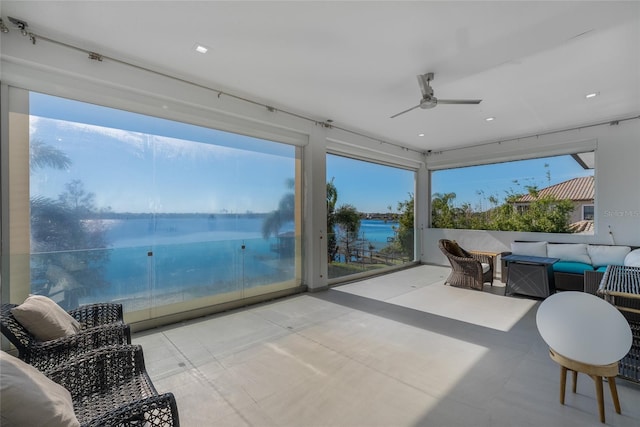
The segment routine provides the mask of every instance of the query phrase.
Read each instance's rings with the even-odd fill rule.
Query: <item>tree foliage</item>
[[[350,255],[358,238],[361,222],[360,216],[355,206],[348,204],[343,204],[335,212],[334,218],[335,224],[337,245],[343,245],[345,256],[345,263],[349,262]]]
[[[49,292],[62,292],[70,296],[60,303],[69,307],[77,304],[78,292],[89,292],[92,287],[104,285],[103,272],[104,265],[109,257],[108,251],[95,249],[107,248],[105,231],[100,222],[95,220],[96,209],[94,193],[87,192],[82,181],[76,179],[65,184],[65,190],[55,199],[35,195],[30,198],[31,252],[35,254],[32,258],[32,282],[48,283]],[[40,168],[49,167],[62,170],[69,168],[72,162],[62,151],[36,140],[30,143],[30,168],[32,172]]]
[[[570,200],[559,199],[552,195],[541,195],[536,186],[527,184],[524,188],[525,192],[517,192],[512,189],[508,191],[502,203],[493,195],[486,198],[488,205],[486,209],[474,210],[469,204],[455,205],[456,193],[438,193],[434,194],[432,200],[432,226],[436,228],[446,228],[469,229],[536,232],[563,233],[571,232],[569,225],[570,215],[574,208],[573,204]],[[516,203],[524,194],[529,194],[533,200],[525,205]],[[481,191],[478,195],[485,195]],[[548,180],[551,175],[547,174]],[[513,182],[518,185],[517,181]]]
[[[327,249],[328,263],[335,259],[338,250],[335,228],[336,223],[335,218],[335,209],[338,197],[338,192],[334,182],[334,177],[326,184],[327,212]]]
[[[391,243],[380,251],[384,253],[397,254],[408,257],[410,259],[414,259],[414,237],[415,233],[414,228],[414,197],[413,193],[408,193],[409,199],[397,203],[395,218],[398,223],[398,227],[394,226],[395,238]]]
[[[282,196],[278,204],[278,208],[269,213],[263,222],[262,227],[262,234],[265,239],[267,239],[272,235],[277,236],[283,225],[289,222],[294,221],[295,217],[295,195],[294,191],[295,183],[294,179],[290,178],[285,182],[285,185],[289,191]]]
[[[35,139],[31,141],[29,146],[30,154],[30,170],[34,171],[35,170],[47,167],[60,170],[66,170],[71,166],[72,162],[70,158],[62,151],[50,145],[44,143],[43,141]]]
[[[550,195],[540,196],[535,189],[529,189],[529,194],[535,197],[533,201],[528,204],[528,206],[520,208],[512,203],[508,202],[496,207],[491,214],[491,220],[486,223],[486,229],[492,230],[515,231],[543,232],[552,233],[567,233],[571,232],[569,225],[570,215],[574,208],[573,203],[569,200],[562,200]]]

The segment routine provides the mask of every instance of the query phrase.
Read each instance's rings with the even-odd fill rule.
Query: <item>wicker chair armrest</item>
[[[129,325],[121,323],[114,323],[83,330],[76,334],[48,341],[41,341],[35,342],[26,350],[24,356],[21,352],[20,356],[24,361],[36,367],[42,371],[47,371],[65,363],[68,359],[99,348],[112,345],[130,344],[130,329]]]
[[[147,395],[157,393],[145,369],[142,347],[138,345],[111,345],[81,354],[74,358],[45,372],[47,376],[67,389],[74,400],[78,400],[85,396],[97,393],[104,393],[116,387],[123,386],[128,389],[128,383],[133,383]]]
[[[452,260],[459,264],[476,265],[480,266],[480,261],[472,257],[461,257],[449,254],[447,257]]]
[[[0,308],[0,329],[5,337],[17,348],[19,352],[24,352],[35,340],[33,336],[17,321],[11,312],[12,308],[17,307],[17,304],[3,303]]]
[[[123,308],[121,304],[111,303],[96,303],[83,305],[75,309],[70,310],[67,312],[85,327],[83,328],[88,328],[110,323],[123,322]]]
[[[82,427],[123,426],[133,425],[164,426],[168,426],[179,427],[179,418],[175,396],[171,393],[167,393],[149,397],[131,403],[113,410],[108,413],[86,422],[81,423]]]
[[[480,254],[472,252],[469,252],[470,256],[479,262],[488,264],[493,267],[495,257],[487,254]]]

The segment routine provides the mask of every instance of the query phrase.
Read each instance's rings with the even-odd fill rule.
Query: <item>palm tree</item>
[[[58,302],[66,308],[74,308],[78,303],[77,299],[79,291],[106,284],[102,272],[103,266],[109,256],[107,252],[92,250],[106,247],[105,232],[101,227],[93,227],[89,230],[83,224],[83,220],[96,210],[93,201],[94,195],[84,190],[82,181],[74,180],[64,186],[66,191],[60,194],[58,200],[41,196],[33,195],[30,200],[31,244],[32,257],[31,274],[33,283],[38,282],[49,283],[48,290],[52,292],[63,290],[66,299]],[[32,140],[30,144],[30,172],[47,167],[59,170],[68,169],[72,163],[71,159],[62,151],[39,140]]]
[[[30,170],[33,171],[40,168],[49,167],[59,170],[63,170],[67,169],[71,166],[72,162],[70,158],[65,153],[58,149],[39,140],[32,140],[29,147],[30,153]]]
[[[295,193],[292,191],[283,195],[278,204],[278,208],[268,214],[264,220],[262,227],[262,234],[264,239],[268,239],[272,235],[277,236],[283,225],[294,220],[295,216]],[[293,190],[295,186],[295,182],[293,178],[288,178],[285,184],[289,190]]]
[[[339,195],[334,183],[334,177],[326,184],[327,210],[327,247],[328,261],[330,262],[335,259],[337,251],[337,243],[335,231],[336,220],[335,219],[335,206]]]

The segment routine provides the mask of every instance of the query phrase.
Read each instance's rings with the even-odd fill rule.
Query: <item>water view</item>
[[[284,224],[279,234],[265,239],[262,233],[264,215],[133,215],[129,217],[122,215],[109,219],[85,221],[85,228],[100,229],[108,246],[104,249],[50,253],[32,253],[32,263],[36,289],[41,282],[54,282],[53,288],[62,286],[75,293],[79,304],[99,301],[118,301],[133,309],[148,306],[152,298],[157,306],[160,299],[170,303],[210,295],[216,295],[295,279],[295,264],[293,223]],[[371,253],[385,247],[394,236],[394,222],[375,219],[363,219],[361,225],[358,242]],[[88,272],[81,284],[73,282],[68,272],[77,269],[70,260],[81,258],[81,251],[92,257],[86,263]],[[59,269],[52,267],[58,265],[65,268]]]

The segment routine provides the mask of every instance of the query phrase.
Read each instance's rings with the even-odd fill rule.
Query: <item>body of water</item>
[[[128,300],[137,298],[151,299],[165,295],[184,294],[184,298],[190,298],[228,292],[295,279],[295,266],[293,234],[293,224],[285,224],[281,230],[281,237],[262,238],[263,217],[234,216],[230,215],[204,216],[158,217],[102,220],[93,226],[103,227],[109,248],[96,250],[105,252],[102,260],[96,266],[95,274],[100,276],[107,285],[91,288],[86,300]],[[393,226],[398,224],[381,220],[362,220],[360,234],[366,249],[371,245],[377,250],[382,249],[394,235]]]

